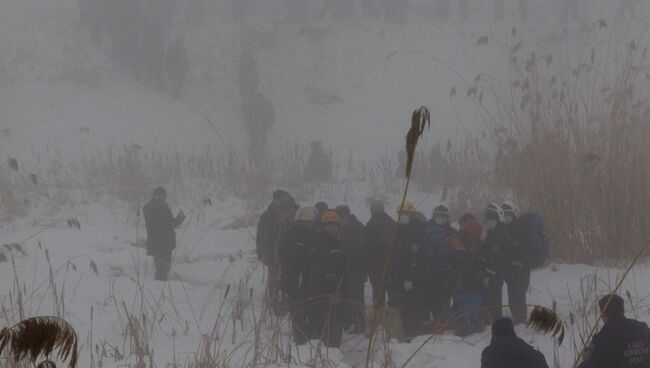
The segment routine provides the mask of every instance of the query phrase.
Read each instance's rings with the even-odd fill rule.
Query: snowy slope
[[[479,72],[506,82],[512,26],[516,26],[523,44],[522,57],[535,50],[539,56],[551,51],[569,54],[581,50],[587,42],[601,41],[576,23],[568,24],[569,37],[565,37],[553,3],[531,2],[531,13],[537,15],[527,25],[492,23],[488,4],[472,3],[472,23],[437,24],[415,15],[406,26],[390,26],[376,20],[342,24],[329,20],[312,22],[305,26],[283,22],[280,14],[259,12],[251,15],[246,26],[237,25],[221,13],[225,2],[196,21],[192,5],[200,2],[179,1],[181,28],[188,41],[192,69],[181,101],[171,101],[167,93],[146,88],[110,61],[108,41],[98,47],[91,42],[87,31],[80,25],[76,0],[59,0],[45,4],[35,0],[8,0],[1,3],[0,41],[3,51],[0,61],[0,108],[3,126],[12,129],[12,139],[2,143],[2,154],[29,160],[33,151],[42,152],[45,144],[64,147],[72,158],[78,154],[81,128],[90,128],[87,144],[101,147],[137,143],[147,147],[154,145],[167,150],[195,150],[207,143],[218,141],[206,124],[206,116],[214,121],[225,138],[245,148],[236,78],[241,41],[247,39],[253,43],[259,66],[261,89],[275,106],[277,121],[272,133],[274,150],[281,150],[287,141],[322,140],[346,159],[349,152],[360,159],[373,161],[378,154],[397,151],[411,111],[424,103],[434,111],[435,135],[431,140],[462,139],[466,133],[483,127],[477,110],[465,97],[464,81],[470,85]],[[583,15],[584,26],[592,28],[598,18],[607,19],[611,29],[615,7],[603,0]],[[309,91],[335,96],[335,102],[323,105],[312,103]],[[616,39],[626,40],[641,33],[635,27],[616,29]],[[490,45],[478,47],[475,41],[486,34],[491,37]],[[450,99],[449,94],[453,87],[458,87],[458,97]],[[196,27],[187,27],[190,21],[197,23]]]

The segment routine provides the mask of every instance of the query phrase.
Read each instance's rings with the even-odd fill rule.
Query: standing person
[[[347,282],[345,292],[345,298],[347,306],[346,311],[345,329],[348,329],[354,326],[350,333],[357,334],[365,332],[365,301],[364,296],[365,282],[368,277],[366,258],[363,253],[362,244],[362,238],[364,230],[364,226],[351,212],[350,208],[346,205],[340,205],[335,208],[335,211],[341,220],[341,244],[346,261],[347,270]]]
[[[303,22],[305,23],[309,21],[309,15],[310,11],[309,6],[309,1],[301,0],[288,0],[287,6],[288,14],[288,20],[295,22]]]
[[[461,21],[464,22],[469,20],[469,0],[459,0],[459,4],[460,10]]]
[[[400,214],[400,227],[397,247],[390,263],[388,283],[388,305],[399,310],[402,323],[407,339],[421,335],[429,332],[432,323],[428,293],[431,289],[430,264],[425,247],[425,230],[426,222],[419,219],[419,215],[414,205],[406,201],[398,210]]]
[[[519,0],[518,8],[519,16],[519,20],[522,22],[526,22],[528,19],[528,8],[529,0]]]
[[[396,223],[385,211],[384,204],[380,201],[376,200],[372,200],[370,204],[370,218],[365,227],[363,237],[363,245],[368,263],[368,267],[369,279],[372,287],[373,299],[373,303],[375,307],[384,307],[386,300],[386,282],[382,283],[382,276],[384,268],[385,259],[391,245]]]
[[[494,21],[497,22],[503,22],[505,19],[505,0],[493,0],[494,17]]]
[[[310,336],[307,312],[307,305],[309,277],[309,263],[313,240],[317,232],[316,216],[318,211],[313,207],[305,207],[298,210],[295,215],[294,221],[282,235],[279,245],[279,255],[282,299],[286,304],[291,315],[293,338],[296,345],[301,345],[307,342]]]
[[[377,0],[361,0],[362,13],[364,18],[367,19],[376,19],[377,17],[377,3],[376,5]]]
[[[189,69],[189,59],[187,51],[185,47],[183,37],[178,35],[166,52],[166,60],[165,65],[166,71],[172,86],[172,95],[176,100],[180,97]]]
[[[488,310],[493,321],[502,316],[502,290],[504,282],[504,273],[506,266],[511,262],[509,254],[512,247],[510,237],[506,228],[503,223],[504,217],[504,211],[500,206],[494,203],[490,203],[486,208],[484,212],[484,222],[487,235],[483,242],[481,252],[486,261],[486,266],[485,275],[483,279],[483,306]]]
[[[484,322],[480,312],[482,304],[482,287],[481,278],[485,269],[484,262],[480,256],[481,242],[481,236],[483,232],[483,228],[480,222],[474,218],[467,217],[461,226],[461,230],[451,238],[453,268],[456,274],[452,279],[456,284],[456,289],[453,295],[453,313],[447,313],[448,319],[452,319],[456,335],[461,336],[466,336],[484,331]]]
[[[245,128],[250,142],[249,156],[252,161],[256,162],[261,159],[266,148],[269,133],[272,127],[275,123],[275,111],[272,104],[261,92],[257,92],[254,99],[250,105],[244,105],[245,110],[244,112],[245,116],[244,118]]]
[[[286,191],[278,190],[273,193],[273,200],[267,209],[261,216],[257,227],[256,244],[257,255],[260,260],[267,268],[267,292],[268,302],[272,311],[276,314],[280,314],[279,302],[280,282],[280,276],[278,246],[282,231],[288,226],[293,219],[298,207],[294,199]]]
[[[508,258],[509,262],[505,265],[504,272],[504,280],[507,286],[508,300],[509,307],[515,324],[526,323],[527,319],[526,293],[530,283],[531,267],[529,247],[527,243],[526,229],[523,223],[519,222],[519,210],[517,206],[510,202],[504,202],[501,206],[504,212],[504,227],[509,235],[512,247],[508,253]]]
[[[602,328],[594,337],[579,368],[645,368],[650,367],[650,330],[645,323],[625,317],[624,299],[619,296],[610,294],[603,297],[599,300],[599,306],[604,324]]]
[[[570,19],[577,20],[578,18],[578,0],[563,0],[563,6],[560,15],[561,22],[564,24],[568,23]]]
[[[535,349],[520,338],[516,336],[512,321],[508,318],[501,318],[494,321],[492,328],[492,339],[489,346],[483,350],[481,360],[481,368],[496,368],[515,367],[538,368],[548,368],[544,355]],[[623,367],[618,365],[609,365],[606,367]]]
[[[152,199],[143,208],[143,212],[147,234],[147,240],[146,244],[147,254],[154,257],[155,271],[154,279],[158,281],[167,281],[171,263],[172,253],[176,246],[176,236],[175,229],[182,224],[185,218],[182,210],[174,217],[167,202],[167,193],[164,188],[159,187],[154,190]]]
[[[313,141],[310,145],[311,151],[306,165],[304,171],[304,181],[311,182],[323,183],[332,179],[332,164],[331,159],[325,152],[320,141]]]
[[[310,269],[308,281],[309,307],[309,320],[312,337],[319,337],[326,347],[340,347],[343,329],[341,317],[340,304],[341,296],[346,286],[346,263],[343,251],[340,244],[340,228],[341,222],[337,214],[333,211],[328,211],[321,218],[322,227],[314,239],[309,261]]]
[[[451,250],[450,243],[451,239],[457,232],[450,226],[450,210],[445,204],[440,204],[434,208],[431,219],[426,226],[426,238],[425,249],[430,262],[431,278],[431,289],[426,295],[430,300],[428,301],[435,319],[439,318],[445,310],[449,308],[451,297],[456,286],[456,281],[454,275],[451,259]]]

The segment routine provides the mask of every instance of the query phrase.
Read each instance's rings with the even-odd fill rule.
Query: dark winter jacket
[[[485,264],[484,260],[480,255],[478,251],[480,248],[480,239],[475,239],[468,235],[463,229],[451,239],[452,251],[453,268],[455,272],[456,290],[457,293],[469,293],[481,291],[481,278],[484,274],[485,270]]]
[[[448,223],[443,226],[441,226],[431,220],[426,224],[426,251],[428,255],[433,261],[433,265],[437,268],[444,270],[448,269],[451,265],[450,252],[450,239],[456,234],[456,230],[451,227]]]
[[[642,368],[650,367],[650,331],[645,323],[623,317],[615,320],[609,320],[594,337],[588,351],[586,360],[578,368]]]
[[[153,199],[143,207],[143,212],[147,234],[147,241],[146,246],[148,255],[159,256],[169,255],[176,246],[176,237],[175,228],[179,226],[183,222],[183,217],[174,217],[167,203],[156,199]]]
[[[336,295],[338,296],[342,295],[346,284],[346,266],[345,257],[338,238],[321,229],[314,238],[313,244],[311,251],[309,263],[308,294],[310,298],[325,298],[330,299]]]
[[[533,261],[531,252],[527,243],[526,245],[526,230],[521,227],[517,219],[510,224],[504,226],[511,240],[511,248],[509,252],[509,262],[505,267],[506,272],[513,271],[517,271],[523,269],[530,269]]]
[[[341,231],[341,244],[346,260],[347,270],[348,276],[360,279],[365,279],[368,273],[367,268],[367,259],[363,251],[362,244],[362,240],[364,229],[364,225],[353,215],[349,215],[342,220]]]
[[[281,273],[281,289],[282,293],[287,294],[293,302],[301,300],[307,296],[307,289],[309,273],[309,265],[312,243],[315,236],[315,227],[310,227],[302,222],[294,222],[281,234],[281,238],[279,244],[279,258]]]
[[[372,216],[366,225],[363,235],[363,246],[368,263],[368,272],[371,280],[378,280],[382,274],[386,255],[391,245],[393,234],[395,230],[396,223],[385,211]]]
[[[491,344],[483,350],[481,360],[481,368],[549,368],[542,353],[536,350],[520,338],[510,334],[510,336],[493,337]]]
[[[256,248],[258,257],[262,262],[263,264],[268,266],[274,263],[275,253],[280,234],[281,224],[275,207],[272,203],[261,216],[258,223],[256,239]]]
[[[485,239],[482,244],[481,255],[485,258],[487,272],[494,276],[502,278],[505,272],[507,267],[510,267],[513,258],[512,249],[512,242],[506,226],[499,222],[495,228],[488,231]]]
[[[425,223],[413,219],[409,224],[402,225],[399,234],[398,244],[390,263],[388,283],[388,291],[389,299],[388,304],[394,307],[399,307],[402,303],[406,303],[412,306],[418,305],[427,307],[428,295],[432,288],[432,270],[431,261],[426,252],[425,245],[426,241],[425,232]]]

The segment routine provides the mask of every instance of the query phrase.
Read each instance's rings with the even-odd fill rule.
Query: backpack
[[[549,241],[545,234],[542,216],[536,212],[530,212],[519,217],[518,221],[519,233],[521,237],[521,240],[530,256],[529,260],[531,269],[541,268],[545,266],[550,257],[550,246]]]
[[[450,260],[448,258],[451,246],[451,237],[447,228],[430,224],[426,230],[426,238],[425,249],[426,253],[438,268],[448,268]]]

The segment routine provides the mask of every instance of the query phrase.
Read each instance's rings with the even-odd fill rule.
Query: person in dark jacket
[[[508,300],[509,307],[515,324],[526,323],[527,317],[526,294],[530,283],[531,265],[526,238],[525,229],[519,224],[518,219],[519,210],[516,205],[510,202],[505,202],[501,206],[504,211],[504,226],[510,237],[512,247],[509,252],[509,262],[505,265],[504,272],[504,280],[507,286]]]
[[[415,337],[427,333],[431,330],[432,324],[429,293],[432,289],[431,263],[425,249],[426,240],[425,235],[426,217],[423,222],[414,206],[407,201],[399,208],[400,216],[400,226],[397,247],[390,263],[388,285],[388,305],[399,310],[406,338]]]
[[[482,301],[482,285],[481,280],[485,267],[483,260],[479,255],[483,227],[478,220],[470,218],[464,221],[460,231],[451,238],[450,243],[453,249],[451,255],[455,276],[451,279],[457,284],[453,294],[453,308],[447,319],[452,321],[457,336],[466,336],[484,331],[484,322],[480,312]]]
[[[431,262],[432,282],[431,284],[432,288],[427,294],[430,298],[431,311],[432,311],[434,318],[438,318],[445,310],[449,308],[451,297],[456,286],[450,254],[451,251],[450,240],[457,232],[450,226],[450,210],[446,205],[440,204],[434,208],[431,220],[426,224],[426,252]]]
[[[341,220],[341,244],[346,261],[347,269],[347,281],[345,290],[346,312],[345,326],[346,330],[354,326],[351,332],[356,334],[365,332],[365,311],[364,294],[365,282],[367,278],[367,261],[362,248],[362,238],[364,229],[364,225],[352,214],[350,209],[346,204],[335,207],[335,211]]]
[[[172,94],[175,99],[179,98],[189,70],[189,59],[187,51],[185,47],[183,38],[181,36],[177,36],[175,40],[171,44],[166,53],[166,60],[165,65],[166,71],[172,86]]]
[[[276,315],[281,312],[279,307],[280,277],[278,246],[282,231],[288,226],[293,219],[298,207],[294,199],[286,191],[278,190],[273,193],[273,200],[265,212],[261,215],[257,229],[256,244],[257,256],[267,268],[267,285],[268,301],[271,308]]]
[[[645,323],[631,319],[625,317],[624,299],[619,296],[610,294],[603,297],[598,301],[604,324],[600,331],[595,335],[588,349],[584,354],[584,359],[578,368],[609,368],[613,367],[620,368],[645,368],[650,367],[650,330]]]
[[[346,266],[345,257],[340,242],[340,220],[334,211],[328,211],[320,218],[322,227],[314,239],[309,260],[310,268],[308,282],[308,315],[312,338],[319,338],[328,347],[340,347],[343,329],[340,307],[340,303],[346,284]]]
[[[160,281],[166,281],[171,265],[172,253],[176,246],[176,236],[175,229],[183,223],[185,217],[181,209],[176,217],[174,217],[167,202],[167,193],[164,188],[159,187],[154,190],[152,199],[143,208],[143,212],[147,233],[147,240],[146,244],[147,254],[154,257],[155,271],[154,279]]]
[[[542,353],[535,349],[520,338],[516,336],[512,321],[508,318],[501,318],[494,321],[492,328],[492,339],[490,345],[483,350],[481,360],[481,368],[518,368],[522,367],[531,368],[548,368],[545,358]],[[616,366],[607,366],[611,368]]]
[[[332,164],[330,155],[326,154],[321,141],[313,141],[310,145],[311,151],[306,164],[303,175],[304,181],[309,182],[323,183],[332,179]]]
[[[300,345],[306,343],[310,336],[306,309],[307,305],[309,277],[309,264],[313,241],[316,235],[316,218],[317,212],[314,207],[305,207],[298,210],[295,215],[294,222],[282,233],[279,245],[280,281],[283,302],[287,305],[291,316],[294,343]]]
[[[503,223],[504,217],[503,209],[498,204],[490,203],[486,208],[484,214],[484,222],[487,234],[483,242],[481,251],[482,255],[485,259],[486,265],[485,273],[483,279],[483,304],[485,308],[489,313],[492,320],[502,317],[502,290],[504,282],[504,275],[506,267],[510,264],[512,247],[511,240],[506,227]]]
[[[370,201],[370,212],[371,216],[365,227],[363,235],[363,245],[367,260],[369,279],[372,287],[373,297],[373,304],[377,307],[384,307],[386,300],[386,282],[381,280],[385,262],[385,258],[390,247],[395,228],[396,223],[385,211],[384,205],[381,201],[375,200]]]

